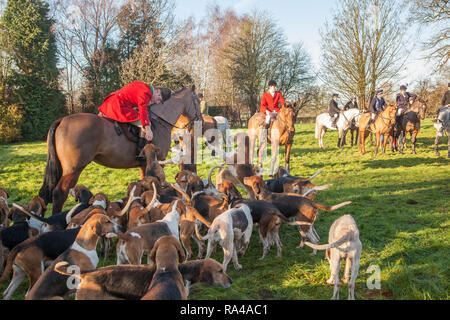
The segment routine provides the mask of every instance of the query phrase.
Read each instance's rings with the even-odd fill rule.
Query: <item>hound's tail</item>
[[[44,181],[42,186],[39,192],[39,196],[44,200],[46,204],[52,203],[52,197],[53,191],[58,183],[62,175],[62,167],[60,161],[56,152],[55,139],[55,133],[62,120],[62,118],[55,121],[51,126],[48,133],[47,140],[47,161],[45,170]]]
[[[6,265],[2,275],[0,279],[0,283],[4,282],[9,276],[12,270],[13,264],[15,259],[17,255],[26,245],[27,241],[25,241],[15,246],[9,254],[7,258]],[[2,245],[1,242],[0,245]]]
[[[351,201],[347,201],[336,205],[329,207],[331,206],[326,206],[319,203],[317,203],[313,202],[313,206],[319,209],[326,211],[333,211],[350,204],[352,203]]]
[[[207,234],[208,235],[202,236],[200,233],[198,229],[198,225],[196,223],[195,226],[195,232],[198,239],[204,241],[209,240],[216,230],[217,229],[209,229],[209,230]]]
[[[77,272],[69,272],[68,269],[71,265],[67,261],[64,261],[57,263],[54,268],[55,271],[59,273],[67,276],[71,276],[81,279],[83,274],[90,272],[91,271]]]
[[[306,245],[314,249],[319,250],[324,250],[332,248],[338,247],[344,243],[350,240],[352,235],[352,232],[349,232],[336,241],[330,244],[321,245],[317,245],[309,242],[305,242]]]

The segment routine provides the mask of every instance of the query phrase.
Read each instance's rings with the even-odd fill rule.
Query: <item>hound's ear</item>
[[[253,188],[255,192],[255,193],[259,194],[261,190],[260,182],[255,182]]]
[[[179,258],[179,263],[183,263],[186,259],[186,256],[184,251],[182,247],[181,246],[180,242],[177,239],[176,242],[176,247],[178,252]]]
[[[100,221],[95,224],[95,229],[94,231],[97,236],[101,237],[102,235],[102,224]]]
[[[42,209],[42,215],[44,215],[45,211],[46,213],[47,207],[44,200],[40,197],[38,197],[38,201],[40,202]]]
[[[160,148],[155,145],[152,144],[154,152],[157,153],[161,152],[160,151]]]
[[[95,195],[94,196],[93,195],[89,201],[89,205],[92,205],[94,201]]]
[[[149,259],[155,264],[156,264],[156,253],[159,246],[159,242],[157,241],[151,251],[149,255]]]

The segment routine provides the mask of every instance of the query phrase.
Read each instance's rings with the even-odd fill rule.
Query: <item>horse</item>
[[[86,166],[92,161],[107,167],[120,169],[139,168],[141,177],[144,177],[145,165],[136,160],[136,151],[137,145],[126,138],[125,134],[117,135],[113,121],[95,114],[79,113],[58,119],[50,127],[47,138],[47,159],[43,184],[38,195],[43,198],[46,203],[53,203],[52,213],[61,212],[69,191],[76,185],[80,175]],[[149,107],[149,112],[152,129],[154,136],[152,143],[160,149],[157,155],[158,160],[164,160],[170,148],[171,140],[170,132],[181,114],[185,115],[192,121],[198,121],[202,120],[199,106],[194,87],[182,89],[173,94],[171,98],[162,104],[155,104]]]
[[[327,130],[327,129],[334,130],[338,130],[339,134],[338,144],[338,148],[343,148],[344,143],[340,143],[344,141],[343,140],[344,134],[351,126],[353,119],[360,114],[360,110],[355,108],[350,109],[340,113],[338,121],[336,123],[337,129],[333,128],[330,115],[327,113],[322,113],[316,117],[315,138],[319,140],[319,148],[324,149],[323,138]]]
[[[387,135],[391,132],[392,128],[395,123],[396,111],[396,107],[390,104],[378,115],[374,122],[368,128],[368,125],[371,115],[370,113],[365,113],[360,117],[359,121],[360,143],[360,151],[362,154],[366,154],[365,147],[365,140],[370,132],[374,132],[376,135],[376,146],[374,156],[377,155],[380,144],[380,138],[382,134],[384,136],[383,145],[383,154],[385,154],[386,145],[387,141]]]
[[[436,156],[440,156],[440,154],[438,150],[438,145],[440,137],[444,136],[444,131],[446,131],[448,136],[448,156],[446,157],[450,158],[450,104],[442,108],[439,113],[437,119],[434,124],[434,126],[436,129],[436,135],[435,144],[434,148]]]
[[[295,133],[295,114],[294,109],[297,105],[287,102],[282,105],[280,112],[277,114],[277,118],[272,123],[270,130],[270,137],[268,133],[266,141],[260,141],[260,145],[258,153],[258,166],[262,167],[262,156],[267,147],[267,142],[271,143],[272,149],[270,172],[271,177],[273,173],[279,145],[285,145],[285,166],[288,171],[290,170],[290,153],[292,146]],[[261,139],[262,125],[265,120],[265,114],[261,113],[257,113],[249,119],[248,126],[248,132],[250,140],[250,160],[253,165],[253,157],[255,144],[258,137]]]
[[[415,148],[416,144],[416,139],[420,129],[420,120],[425,119],[425,113],[427,107],[425,101],[419,99],[412,104],[407,110],[405,110],[404,114],[400,116],[397,130],[392,131],[393,144],[395,144],[395,140],[398,140],[399,149],[399,153],[403,155],[403,149],[406,142],[406,135],[409,131],[410,135],[412,144],[412,154],[416,154]]]

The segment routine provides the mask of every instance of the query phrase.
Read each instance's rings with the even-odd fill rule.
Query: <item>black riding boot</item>
[[[147,140],[145,138],[141,137],[139,137],[139,139],[137,143],[136,158],[139,162],[146,162],[146,158],[145,155],[140,155],[140,154],[142,150],[145,146],[147,144]]]

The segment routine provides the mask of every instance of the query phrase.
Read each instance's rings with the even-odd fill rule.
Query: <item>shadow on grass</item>
[[[447,159],[439,158],[431,158],[415,157],[411,157],[405,158],[404,156],[396,159],[382,159],[366,160],[362,161],[362,165],[366,168],[387,168],[408,167],[412,167],[423,164],[430,165],[441,165],[449,163]]]

